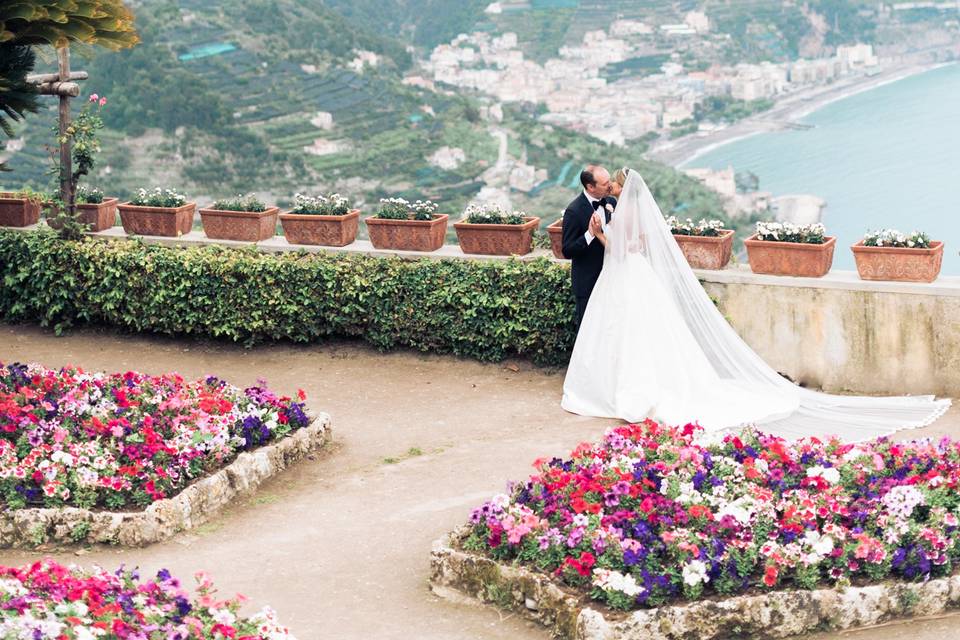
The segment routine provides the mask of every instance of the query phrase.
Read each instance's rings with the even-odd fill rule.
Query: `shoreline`
[[[795,122],[831,104],[877,88],[932,71],[959,62],[937,62],[893,66],[873,76],[862,75],[844,79],[829,85],[820,85],[783,96],[771,109],[737,122],[721,130],[701,136],[693,134],[650,150],[647,154],[648,158],[679,169],[700,157],[720,147],[761,134],[790,129],[786,122]]]

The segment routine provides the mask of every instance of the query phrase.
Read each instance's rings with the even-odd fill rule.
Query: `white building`
[[[380,58],[376,53],[369,51],[359,50],[355,52],[356,56],[347,66],[360,74],[367,65],[374,68],[378,66]]]
[[[661,25],[660,28],[661,32],[669,36],[675,36],[696,35],[697,33],[696,29],[684,23],[685,24],[669,24]]]
[[[522,163],[517,163],[511,171],[508,182],[511,188],[522,192],[529,192],[537,185],[545,181],[548,176],[546,169],[536,169],[534,166]]]
[[[727,198],[733,198],[736,194],[736,186],[734,167],[730,166],[722,170],[714,170],[707,168],[695,168],[682,170],[685,174],[696,179],[708,188]]]
[[[862,43],[849,46],[838,46],[836,56],[842,66],[844,71],[854,69],[876,66],[878,63],[878,58],[874,53],[872,45]]]
[[[620,37],[638,35],[649,35],[653,33],[653,28],[643,22],[623,19],[614,21],[610,26],[610,34],[616,37]]]
[[[332,113],[322,111],[309,121],[313,126],[328,131],[333,129],[334,123]]]
[[[665,106],[662,116],[662,128],[669,128],[673,125],[693,118],[693,109],[689,106],[679,103],[675,103]]]
[[[694,29],[699,34],[710,32],[710,22],[708,17],[705,13],[697,11],[692,11],[687,13],[684,19],[685,24]]]
[[[465,153],[462,148],[445,146],[436,150],[428,159],[430,164],[445,170],[453,170],[460,166],[466,159]]]
[[[317,138],[312,145],[303,147],[304,152],[311,155],[319,156],[323,156],[335,154],[342,150],[342,145],[334,141],[321,138]]]

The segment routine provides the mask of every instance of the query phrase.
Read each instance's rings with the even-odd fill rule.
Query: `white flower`
[[[807,469],[806,473],[807,477],[820,477],[830,484],[837,484],[840,480],[840,473],[835,467],[829,467],[825,468],[820,466],[815,466]]]
[[[696,586],[697,584],[706,583],[710,580],[707,574],[707,565],[703,562],[698,560],[694,560],[683,567],[682,571],[684,583],[690,586]]]
[[[912,486],[895,486],[882,497],[881,501],[888,510],[893,516],[904,520],[910,517],[915,508],[925,504],[925,499],[922,493],[916,488]]]
[[[212,618],[217,622],[224,625],[233,625],[236,620],[235,615],[227,609],[214,609],[212,608],[208,610]]]
[[[632,575],[627,575],[607,569],[598,568],[593,571],[593,585],[605,591],[616,591],[624,594],[630,597],[635,597],[643,592],[643,588],[638,585]]]
[[[808,531],[804,537],[804,541],[810,546],[814,553],[822,557],[828,556],[834,550],[834,541],[830,536],[821,534],[815,531]]]

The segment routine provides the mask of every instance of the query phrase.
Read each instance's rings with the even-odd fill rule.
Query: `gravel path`
[[[223,594],[244,593],[253,606],[272,605],[301,640],[408,638],[420,639],[547,640],[548,634],[528,622],[492,609],[451,604],[433,597],[427,586],[430,542],[465,520],[471,508],[504,487],[507,480],[526,478],[536,457],[566,455],[578,442],[596,440],[611,422],[570,416],[558,407],[563,373],[536,368],[525,362],[492,365],[411,353],[381,354],[360,345],[272,346],[249,350],[227,345],[81,331],[60,339],[33,327],[0,325],[0,362],[30,361],[52,366],[75,364],[89,370],[139,370],[154,374],[173,370],[191,378],[213,373],[241,386],[264,377],[275,390],[290,394],[303,387],[313,408],[332,414],[334,445],[321,455],[276,477],[251,499],[233,506],[219,520],[156,546],[131,551],[104,547],[81,551],[46,552],[63,561],[116,567],[122,562],[152,572],[165,567],[185,578],[202,569],[210,572]],[[864,635],[818,636],[818,640],[851,638],[931,640],[960,633],[960,621],[951,619],[879,629]],[[960,412],[956,409],[924,433],[960,435]],[[0,551],[0,564],[19,564],[41,557],[42,552]]]

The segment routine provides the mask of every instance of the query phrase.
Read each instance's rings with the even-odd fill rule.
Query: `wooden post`
[[[71,143],[68,137],[66,141],[60,143],[60,197],[71,217],[75,216],[75,204],[72,183],[72,174]],[[70,95],[59,94],[59,132],[62,139],[67,136],[67,130],[70,125]],[[57,49],[59,70],[58,77],[64,83],[71,77],[69,51],[68,46]]]

